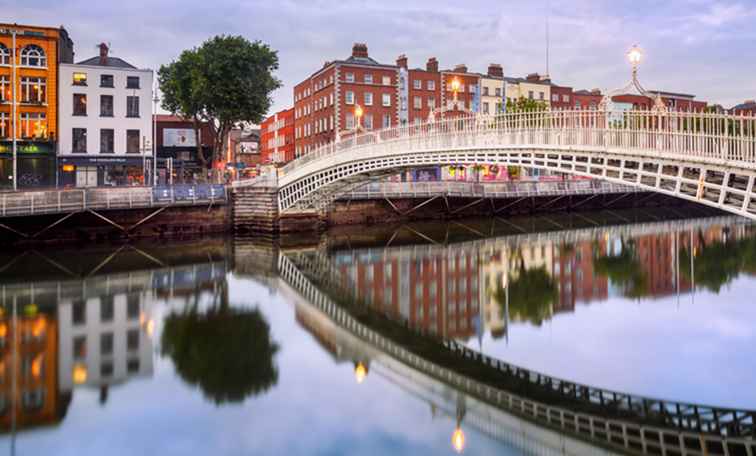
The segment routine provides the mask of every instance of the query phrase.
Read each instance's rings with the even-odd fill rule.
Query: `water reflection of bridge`
[[[14,431],[57,423],[65,417],[74,389],[82,387],[99,390],[101,403],[107,401],[110,388],[135,378],[151,376],[153,371],[153,314],[155,301],[187,297],[213,288],[218,281],[224,280],[228,269],[223,240],[189,244],[188,253],[178,254],[171,249],[133,246],[109,247],[76,253],[63,251],[52,255],[29,251],[12,256],[2,256],[0,287],[0,377],[0,431]]]
[[[399,323],[356,303],[357,299],[343,287],[343,279],[324,256],[301,253],[281,256],[279,263],[280,277],[333,322],[382,354],[455,389],[461,393],[547,428],[620,451],[638,454],[754,454],[756,446],[753,440],[755,412],[746,410],[737,410],[674,402],[642,397],[578,384],[527,370],[483,355],[450,340],[409,329],[406,321]]]

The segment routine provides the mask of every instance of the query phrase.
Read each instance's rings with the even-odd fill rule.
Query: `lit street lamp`
[[[458,78],[454,77],[451,82],[451,87],[453,94],[453,99],[455,107],[456,107],[458,100],[458,93],[460,89],[461,84]]]
[[[361,127],[361,119],[363,115],[363,108],[358,103],[355,107],[354,111],[355,119],[356,117],[355,131],[359,131]]]

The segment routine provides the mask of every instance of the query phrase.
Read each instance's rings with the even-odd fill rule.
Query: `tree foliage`
[[[540,111],[545,111],[548,107],[544,101],[521,97],[514,101],[514,102],[508,99],[506,103],[506,109],[507,113],[529,112]]]
[[[622,250],[619,255],[607,256],[598,256],[593,259],[595,273],[605,276],[622,290],[623,295],[630,298],[639,298],[648,294],[648,279],[641,266],[634,241],[622,239]]]
[[[269,326],[258,309],[248,310],[230,309],[226,305],[202,313],[193,308],[182,313],[172,313],[166,318],[161,339],[161,354],[171,358],[179,375],[189,384],[199,386],[205,396],[217,404],[228,402],[240,402],[250,395],[263,393],[278,382],[278,371],[272,359],[280,347],[271,339]]]
[[[245,37],[220,35],[207,40],[199,47],[183,51],[177,60],[161,67],[158,72],[158,78],[163,96],[162,107],[167,110],[184,118],[192,120],[198,141],[198,158],[205,164],[199,139],[199,126],[206,122],[212,133],[214,160],[222,156],[228,134],[234,126],[248,123],[260,124],[272,103],[271,93],[282,85],[273,73],[278,67],[277,52],[259,41],[250,42]]]

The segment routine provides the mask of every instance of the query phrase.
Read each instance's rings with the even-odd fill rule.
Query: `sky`
[[[640,45],[645,54],[639,75],[644,88],[696,94],[698,99],[728,107],[756,97],[756,0],[509,0],[263,0],[130,0],[122,3],[109,0],[0,0],[1,21],[53,26],[64,25],[75,43],[76,61],[95,56],[98,42],[110,42],[113,54],[139,67],[156,69],[176,58],[183,49],[194,47],[215,34],[236,34],[266,43],[278,51],[280,67],[276,74],[284,86],[273,94],[271,113],[292,105],[292,88],[327,61],[349,57],[353,42],[366,42],[371,56],[383,63],[394,63],[397,56],[406,53],[411,67],[423,66],[428,57],[436,56],[444,69],[464,62],[470,71],[485,72],[488,63],[501,63],[507,76],[522,76],[533,72],[546,73],[546,16],[550,25],[550,72],[553,82],[581,89],[611,90],[624,86],[631,77],[625,54],[634,43]]]

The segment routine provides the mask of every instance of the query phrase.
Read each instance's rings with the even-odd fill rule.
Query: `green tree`
[[[522,252],[518,250],[516,272],[508,276],[508,291],[499,283],[494,293],[494,297],[501,307],[505,307],[508,298],[510,316],[517,320],[528,321],[537,326],[541,325],[550,318],[552,305],[557,299],[558,294],[556,285],[544,266],[526,269]]]
[[[278,382],[278,371],[272,359],[280,347],[271,338],[269,326],[259,309],[233,309],[224,304],[201,313],[194,306],[181,313],[171,313],[165,320],[161,341],[161,355],[171,357],[176,370],[183,380],[192,385],[197,385],[206,397],[219,405],[228,402],[240,402],[250,395],[263,393]]]
[[[214,160],[224,155],[227,135],[233,127],[244,124],[260,124],[272,103],[271,93],[282,85],[273,73],[278,67],[278,53],[260,41],[250,42],[245,37],[220,35],[205,41],[200,47],[182,52],[178,59],[167,65],[162,65],[158,72],[158,78],[163,96],[162,108],[193,121],[196,136],[199,137],[199,126],[205,122],[209,125],[212,135]],[[206,165],[204,156],[199,152],[198,159]],[[201,147],[198,140],[198,152]]]
[[[508,99],[506,103],[506,109],[507,113],[527,112],[540,111],[545,111],[548,107],[546,102],[538,100],[530,99],[523,97],[521,97],[514,101],[514,102]]]

